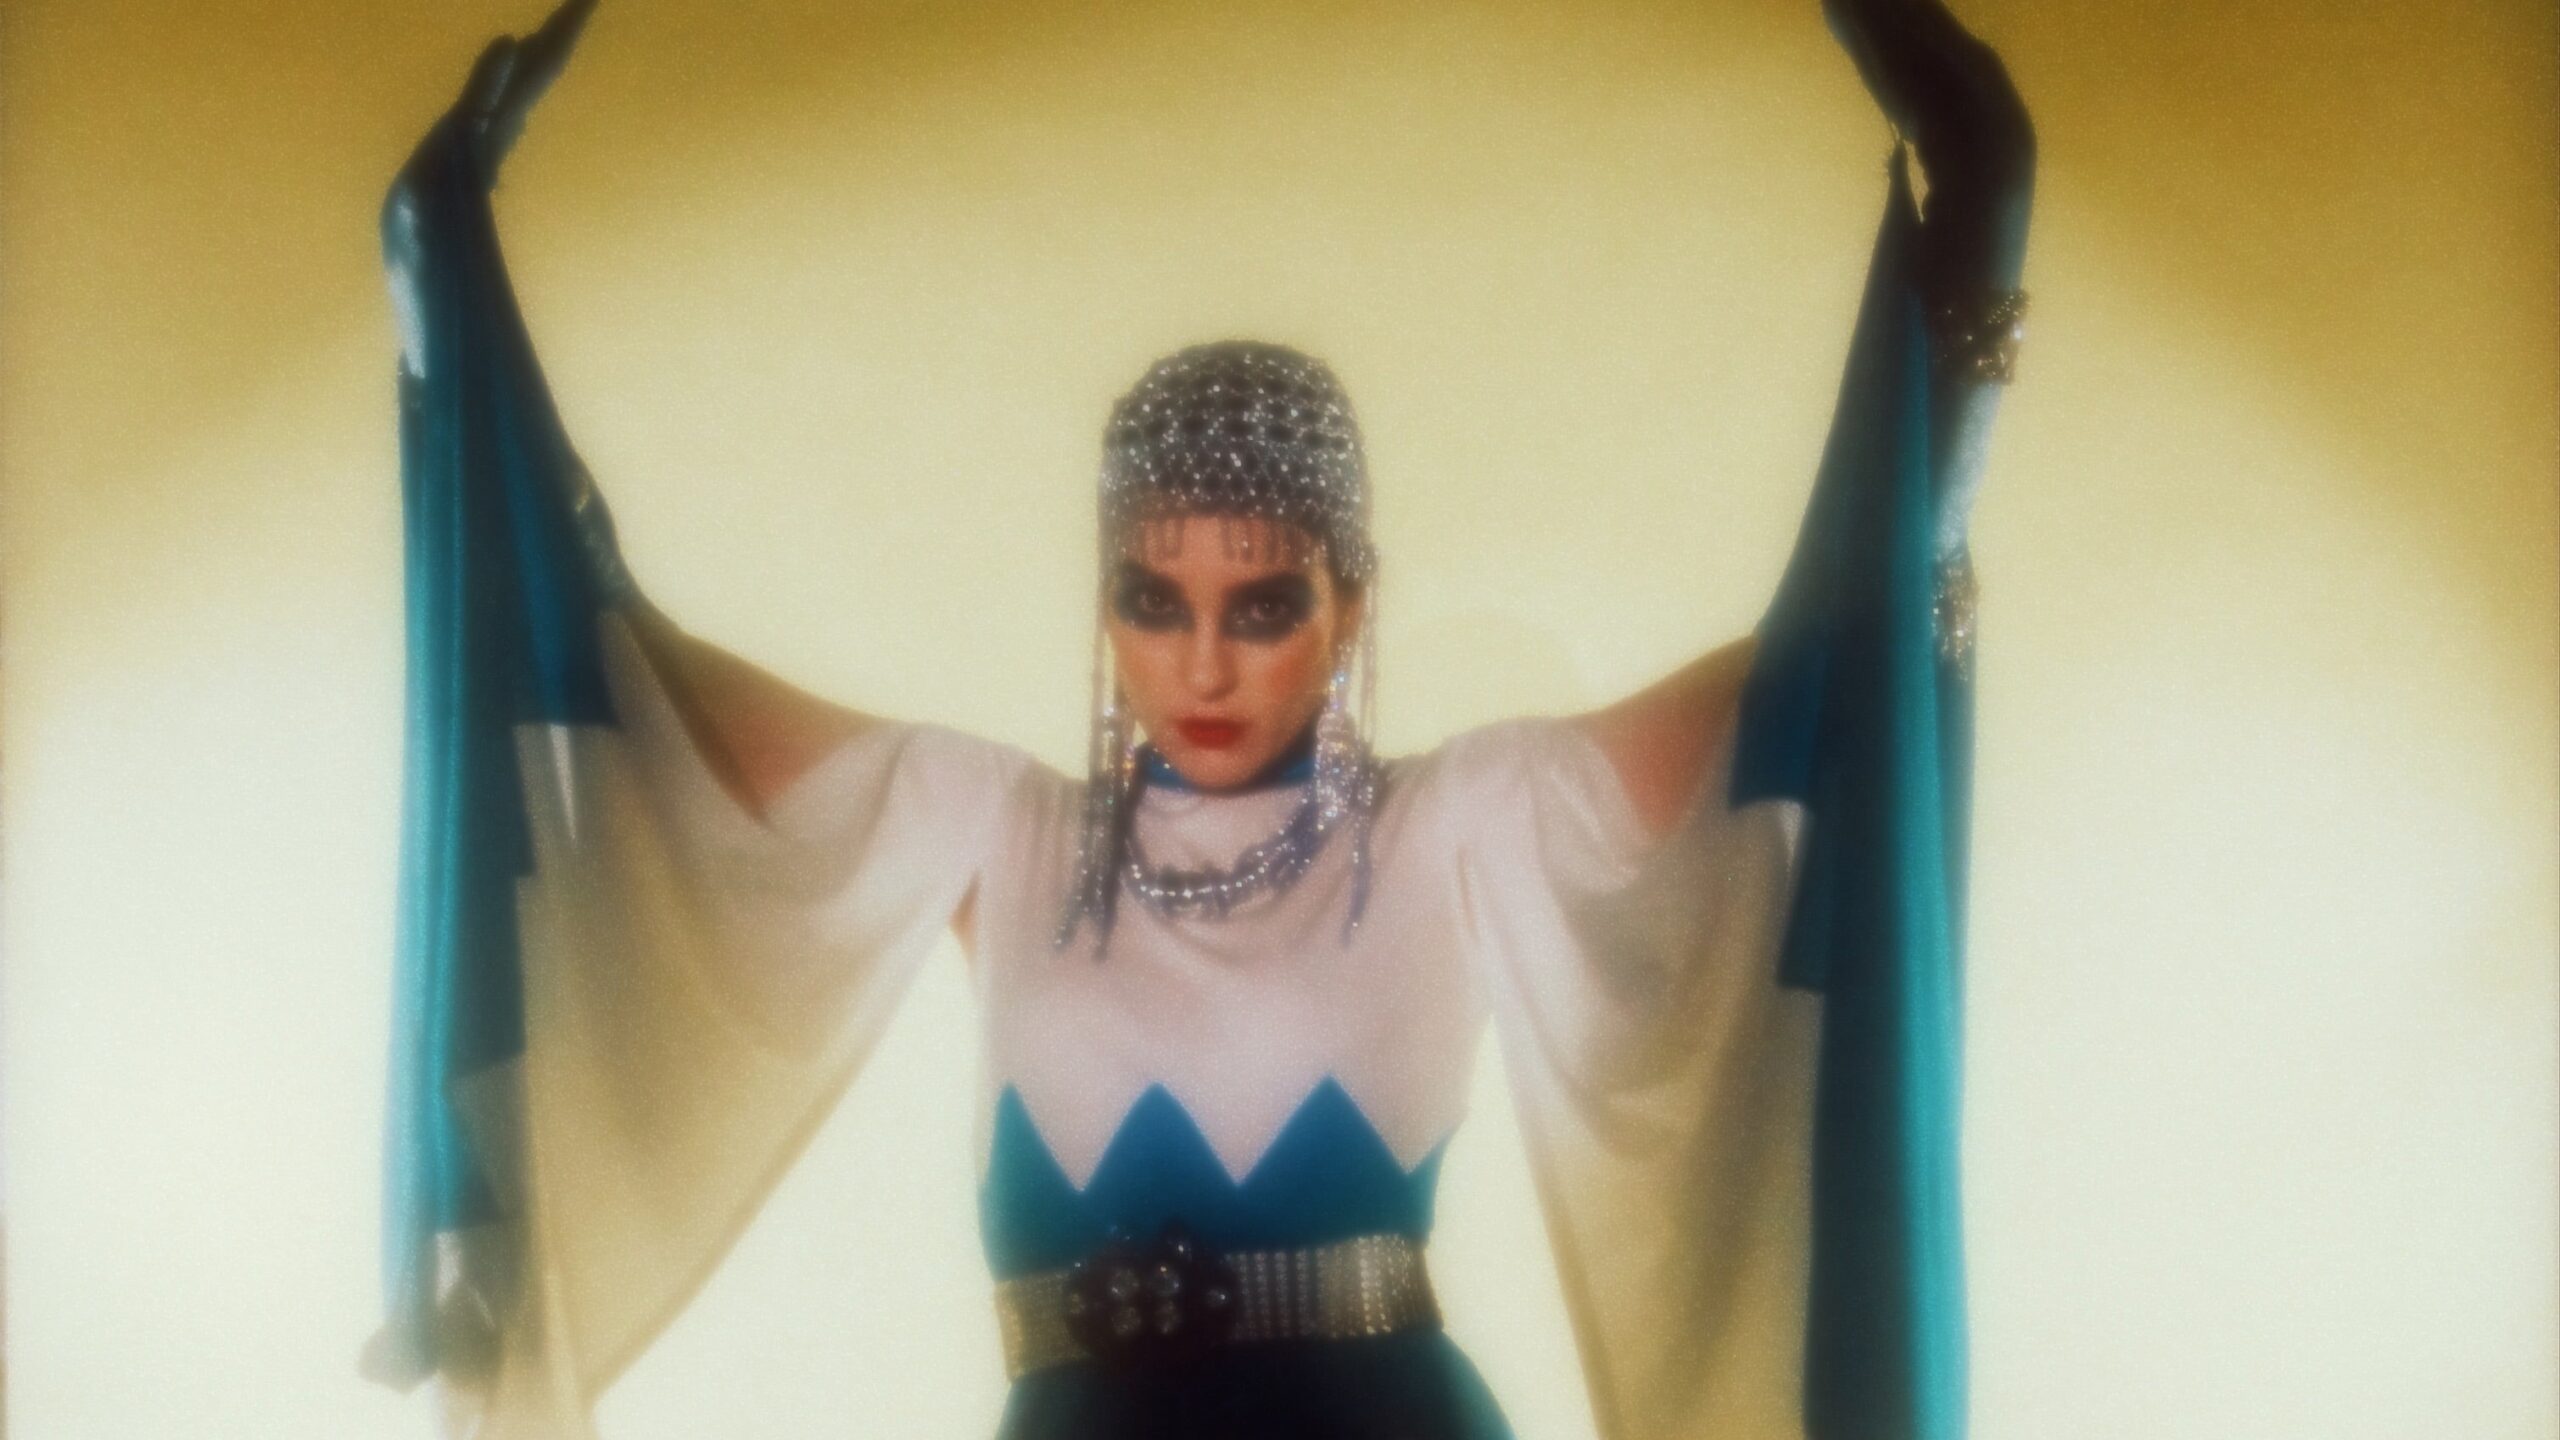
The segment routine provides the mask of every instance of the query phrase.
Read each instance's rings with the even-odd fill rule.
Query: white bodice
[[[1352,866],[1348,833],[1337,832],[1294,886],[1255,898],[1225,916],[1164,917],[1123,891],[1107,946],[1089,924],[1061,950],[1053,944],[1078,843],[1085,787],[1041,766],[1021,771],[995,851],[980,878],[972,969],[982,1024],[981,1151],[997,1096],[1013,1087],[1070,1182],[1084,1184],[1139,1095],[1160,1084],[1188,1111],[1231,1178],[1241,1182],[1292,1115],[1327,1076],[1341,1084],[1404,1167],[1413,1168],[1459,1123],[1487,1010],[1467,960],[1441,766],[1429,757],[1389,765],[1372,840],[1372,889],[1360,926],[1345,935]],[[1163,865],[1224,866],[1282,825],[1305,791],[1303,782],[1229,795],[1146,787],[1132,824],[1150,859]]]

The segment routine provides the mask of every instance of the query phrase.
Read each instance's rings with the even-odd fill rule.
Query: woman
[[[1963,1348],[1953,1166],[1955,975],[1969,761],[1971,590],[1963,528],[1991,410],[2014,351],[2032,140],[1998,61],[1931,0],[1835,0],[1825,14],[1932,181],[1924,216],[1899,152],[1837,416],[1797,554],[1761,629],[1605,711],[1492,725],[1401,761],[1372,757],[1365,722],[1376,563],[1361,442],[1348,400],[1325,365],[1287,347],[1228,340],[1167,356],[1113,409],[1102,462],[1092,755],[1086,777],[1064,777],[1008,746],[828,705],[684,634],[640,597],[547,396],[501,266],[487,195],[500,161],[588,15],[574,0],[530,38],[497,42],[393,187],[383,225],[399,311],[412,648],[410,783],[389,1174],[389,1322],[371,1358],[386,1379],[440,1378],[463,1434],[584,1435],[591,1399],[685,1302],[854,1071],[946,923],[966,945],[982,1028],[982,1222],[1011,1372],[1005,1437],[1493,1437],[1509,1433],[1480,1378],[1440,1331],[1423,1257],[1438,1155],[1456,1124],[1480,1030],[1500,1035],[1603,1434],[1953,1437],[1963,1428]]]

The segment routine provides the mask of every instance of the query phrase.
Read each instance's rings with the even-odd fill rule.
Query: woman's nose
[[[1193,633],[1186,657],[1186,679],[1194,694],[1203,699],[1215,699],[1224,695],[1235,683],[1236,673],[1230,641],[1213,627],[1196,627]]]

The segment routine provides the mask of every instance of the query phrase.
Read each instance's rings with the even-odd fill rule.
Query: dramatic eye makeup
[[[1307,574],[1285,571],[1237,586],[1226,595],[1219,624],[1220,632],[1228,638],[1253,643],[1272,643],[1287,638],[1310,620],[1316,608],[1318,596]],[[1111,593],[1112,612],[1123,623],[1140,630],[1162,632],[1187,630],[1194,622],[1193,611],[1179,583],[1135,561],[1124,561],[1115,577]]]
[[[1223,626],[1226,634],[1239,640],[1269,642],[1287,637],[1307,621],[1315,608],[1316,596],[1312,585],[1304,574],[1290,573],[1272,576],[1237,588],[1228,599]]]
[[[1178,586],[1164,576],[1134,563],[1124,563],[1116,576],[1112,592],[1113,612],[1125,623],[1141,630],[1166,631],[1186,628],[1190,622],[1190,613]]]

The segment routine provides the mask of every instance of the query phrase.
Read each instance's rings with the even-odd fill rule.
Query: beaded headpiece
[[[1097,592],[1088,793],[1078,867],[1056,938],[1063,947],[1089,918],[1106,941],[1121,885],[1165,913],[1221,915],[1250,897],[1294,882],[1333,831],[1347,829],[1353,838],[1354,885],[1346,936],[1358,923],[1367,895],[1369,834],[1378,783],[1368,741],[1375,686],[1375,549],[1368,534],[1369,500],[1364,453],[1349,399],[1324,363],[1287,347],[1247,340],[1189,347],[1157,361],[1113,407],[1103,438],[1098,517],[1102,585]],[[1158,872],[1147,866],[1128,833],[1141,776],[1129,708],[1113,673],[1104,618],[1111,570],[1122,556],[1144,551],[1150,519],[1196,515],[1273,523],[1220,527],[1230,554],[1271,546],[1274,560],[1311,541],[1338,580],[1365,589],[1358,636],[1336,656],[1326,702],[1316,724],[1313,776],[1306,801],[1279,834],[1251,849],[1227,872]],[[1355,653],[1359,694],[1353,703]]]
[[[1210,514],[1280,521],[1322,544],[1336,576],[1356,584],[1369,578],[1376,560],[1368,534],[1368,491],[1362,445],[1348,399],[1324,363],[1282,346],[1243,340],[1190,347],[1159,361],[1115,404],[1104,435],[1099,514],[1105,566],[1120,553],[1144,520],[1170,514]],[[1286,535],[1279,527],[1255,527],[1267,534]]]

